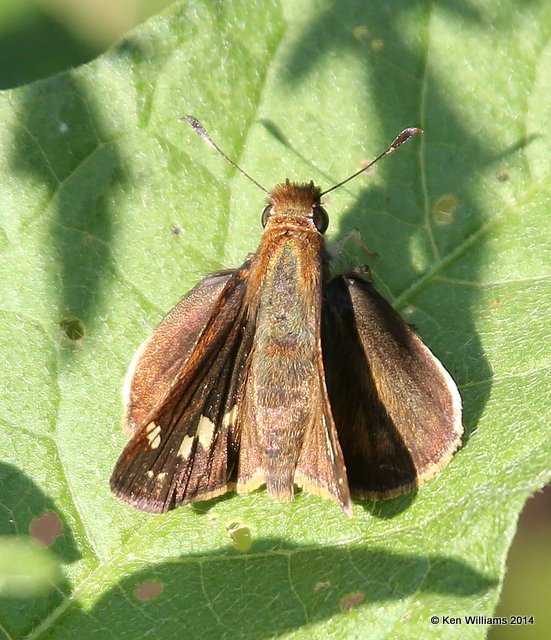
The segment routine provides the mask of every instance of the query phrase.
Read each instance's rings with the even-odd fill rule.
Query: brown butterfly
[[[329,279],[327,253],[323,236],[329,222],[320,198],[368,168],[364,168],[323,193],[316,185],[286,182],[273,188],[262,216],[264,231],[257,253],[249,256],[240,268],[211,274],[187,294],[138,349],[126,378],[124,427],[130,438],[112,473],[111,486],[116,496],[138,508],[159,513],[190,502],[209,499],[233,489],[246,494],[265,484],[269,494],[279,500],[291,500],[296,486],[339,503],[347,516],[352,514],[351,496],[362,498],[388,498],[411,490],[446,466],[461,441],[461,400],[456,386],[444,367],[372,285],[366,267]],[[398,147],[421,130],[405,129],[373,163]],[[194,117],[186,117],[193,129],[237,167],[217,146]]]

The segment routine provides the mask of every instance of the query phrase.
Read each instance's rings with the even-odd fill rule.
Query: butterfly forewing
[[[162,358],[163,348],[169,351],[190,345],[178,358],[171,355],[170,381],[164,386],[164,392],[153,407],[150,397],[143,396],[146,406],[141,405],[142,396],[132,392],[134,387],[130,380],[130,416],[141,416],[141,423],[132,418],[134,434],[119,458],[111,479],[111,486],[117,496],[143,510],[161,512],[190,501],[212,497],[228,490],[237,463],[238,437],[231,433],[235,426],[238,398],[242,396],[243,373],[253,336],[246,329],[245,309],[243,304],[248,278],[248,263],[234,273],[207,277],[194,291],[207,290],[211,293],[210,314],[203,313],[203,323],[191,324],[191,337],[182,330],[190,326],[184,323],[171,333],[180,337],[180,342],[171,343],[164,334],[160,345],[147,345],[135,365],[135,371],[141,371],[143,357],[152,361]],[[193,311],[194,296],[189,295],[176,306],[183,318]],[[148,385],[154,388],[156,380],[153,374],[148,377]],[[166,374],[166,369],[159,366],[157,380]],[[155,344],[156,331],[149,340]]]
[[[222,298],[226,286],[237,270],[211,274],[188,292],[137,350],[127,373],[123,393],[125,412],[123,420],[123,427],[128,436],[136,433],[144,426],[152,411],[160,405],[167,392],[171,389],[176,377],[183,368]]]
[[[323,352],[331,406],[345,460],[350,487],[353,495],[370,498],[386,498],[406,492],[428,479],[445,466],[458,446],[462,432],[460,398],[456,386],[441,364],[385,299],[378,294],[365,275],[355,272],[336,277],[327,287],[323,327]]]

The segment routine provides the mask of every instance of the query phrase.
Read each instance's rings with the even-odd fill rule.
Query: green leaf
[[[547,397],[549,288],[549,89],[551,5],[543,0],[523,4],[491,0],[476,3],[287,1],[216,2],[190,0],[153,19],[91,65],[0,95],[0,278],[2,282],[0,346],[4,355],[0,386],[1,426],[5,462],[0,469],[0,535],[28,535],[39,517],[54,513],[60,530],[47,544],[63,566],[64,580],[45,596],[16,600],[0,598],[0,626],[7,638],[274,638],[483,638],[487,625],[431,625],[431,615],[493,614],[518,514],[528,496],[548,480],[551,445]],[[379,153],[404,126],[421,126],[426,134],[328,198],[330,240],[338,240],[355,227],[375,258],[358,249],[352,258],[371,265],[379,289],[400,309],[457,380],[464,400],[465,444],[445,471],[413,495],[382,503],[357,502],[350,520],[332,503],[300,493],[290,505],[273,503],[263,491],[183,508],[160,517],[139,513],[113,499],[107,480],[126,439],[120,429],[119,390],[134,349],[176,301],[207,272],[238,265],[258,244],[263,197],[178,119],[189,112],[199,118],[222,148],[267,187],[287,178],[330,186]]]

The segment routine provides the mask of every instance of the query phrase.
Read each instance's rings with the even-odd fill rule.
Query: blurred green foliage
[[[105,15],[107,4],[104,0],[96,2],[88,0],[64,0],[64,4],[51,0],[0,0],[0,89],[7,89],[37,80],[85,63],[98,55],[126,31],[173,1],[170,0],[116,0],[120,5],[117,12]],[[121,15],[121,11],[126,11],[126,20]]]

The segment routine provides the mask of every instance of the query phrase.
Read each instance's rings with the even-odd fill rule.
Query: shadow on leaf
[[[75,74],[68,73],[47,81],[34,83],[20,90],[21,99],[18,104],[19,126],[15,131],[11,165],[16,172],[28,174],[34,180],[47,186],[39,207],[28,215],[25,221],[26,226],[31,227],[36,217],[47,216],[50,223],[48,235],[44,239],[44,255],[58,292],[59,323],[69,341],[75,342],[74,332],[64,331],[66,326],[78,326],[79,339],[85,336],[104,294],[104,287],[112,276],[112,259],[109,247],[113,240],[111,206],[128,180],[117,143],[109,138],[93,99]],[[71,354],[70,350],[64,349],[62,355]]]
[[[77,38],[62,24],[35,4],[28,3],[21,17],[13,20],[13,26],[2,29],[0,40],[0,60],[2,61],[0,73],[0,89],[11,88],[61,71],[70,67],[74,67],[91,59],[100,52],[100,49],[89,45]]]
[[[208,555],[181,557],[175,560],[136,571],[100,597],[91,610],[84,611],[73,604],[56,623],[57,637],[90,636],[108,628],[110,637],[125,638],[145,637],[170,638],[174,637],[197,638],[241,637],[261,639],[277,636],[337,616],[347,616],[349,610],[374,607],[372,615],[374,624],[380,625],[380,606],[422,593],[433,593],[461,597],[483,592],[494,586],[495,580],[480,573],[460,561],[439,555],[423,557],[355,547],[337,547],[309,548],[287,543],[274,538],[256,540],[247,554],[228,547]]]
[[[67,520],[55,504],[28,476],[12,465],[3,463],[0,467],[0,535],[7,538],[16,536],[28,540],[34,540],[38,546],[47,548],[60,564],[70,564],[80,559],[81,555]],[[11,637],[21,637],[33,628],[68,597],[71,588],[67,581],[62,580],[42,595],[35,595],[28,597],[0,597],[0,617],[3,629],[9,630]]]

